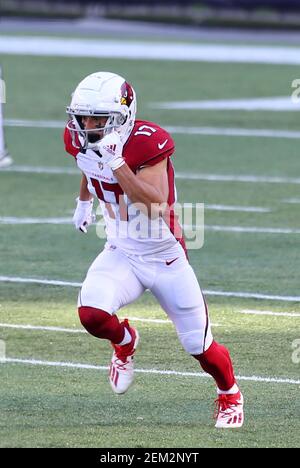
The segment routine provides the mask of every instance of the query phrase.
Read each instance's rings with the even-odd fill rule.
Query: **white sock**
[[[227,395],[228,394],[234,394],[238,392],[239,390],[238,386],[236,385],[238,384],[234,384],[233,387],[232,387],[227,391],[220,390],[218,387],[217,390],[218,395],[223,394]]]
[[[122,346],[128,344],[132,341],[132,337],[127,328],[124,328],[125,332],[123,340],[118,344],[118,346]]]

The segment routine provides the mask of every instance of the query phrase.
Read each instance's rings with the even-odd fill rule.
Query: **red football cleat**
[[[242,427],[244,421],[243,404],[243,396],[240,391],[234,394],[220,394],[215,402],[216,404],[216,410],[215,417],[216,421],[215,428],[237,428]]]

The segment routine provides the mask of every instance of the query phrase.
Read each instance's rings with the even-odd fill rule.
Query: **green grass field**
[[[215,338],[230,348],[237,375],[247,378],[239,381],[246,400],[245,423],[243,429],[228,432],[216,431],[212,417],[215,392],[213,381],[209,377],[137,373],[135,384],[125,396],[116,396],[111,392],[105,370],[8,362],[0,364],[0,447],[299,447],[300,420],[299,377],[300,364],[292,362],[293,341],[300,338],[299,318],[300,302],[207,295]],[[246,64],[193,63],[17,56],[2,55],[1,60],[7,85],[6,119],[65,120],[64,110],[78,81],[91,72],[101,69],[123,74],[132,82],[138,94],[138,116],[163,125],[233,127],[299,130],[298,112],[184,111],[153,110],[149,104],[160,101],[285,96],[291,94],[291,81],[298,77],[298,67]],[[80,175],[2,172],[0,176],[0,276],[82,282],[89,265],[104,245],[91,227],[87,236],[80,235],[71,225],[34,224],[30,225],[1,224],[2,217],[33,218],[72,217]],[[78,288],[0,281],[0,339],[6,341],[6,358],[101,366],[109,365],[111,347],[83,333],[19,328],[23,325],[80,329],[76,306]],[[276,296],[299,296],[299,233],[217,232],[206,230],[204,248],[190,251],[190,260],[204,290],[240,292]],[[174,163],[178,173],[299,178],[300,166],[298,139],[210,136],[174,134],[177,148]],[[178,178],[177,183],[179,201],[269,208],[269,213],[253,213],[205,210],[206,225],[300,230],[299,203],[285,203],[286,199],[299,198],[299,184],[206,181]],[[171,323],[134,322],[140,331],[141,343],[136,359],[136,369],[200,373],[199,364],[183,352]],[[7,144],[17,166],[74,168],[74,161],[64,153],[61,129],[6,127]],[[120,311],[120,315],[145,319],[165,319],[165,314],[147,292],[138,302]],[[240,313],[248,309],[256,311],[289,312],[295,316],[253,315]]]

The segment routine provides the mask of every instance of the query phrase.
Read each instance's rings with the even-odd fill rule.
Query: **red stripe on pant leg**
[[[112,343],[117,344],[123,340],[125,332],[123,323],[120,323],[118,317],[114,315],[113,316],[106,312],[100,309],[84,306],[80,306],[78,310],[80,320],[85,329],[92,335],[98,338],[110,340]]]

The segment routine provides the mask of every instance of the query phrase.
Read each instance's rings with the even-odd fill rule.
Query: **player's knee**
[[[179,333],[179,338],[182,345],[186,352],[192,355],[199,354],[202,352],[203,348],[203,331],[201,330],[195,330],[190,332],[184,333]]]
[[[81,323],[86,330],[91,334],[98,337],[101,335],[101,330],[105,328],[108,320],[110,320],[111,316],[110,314],[106,312],[96,308],[84,306],[78,307],[78,312]]]

